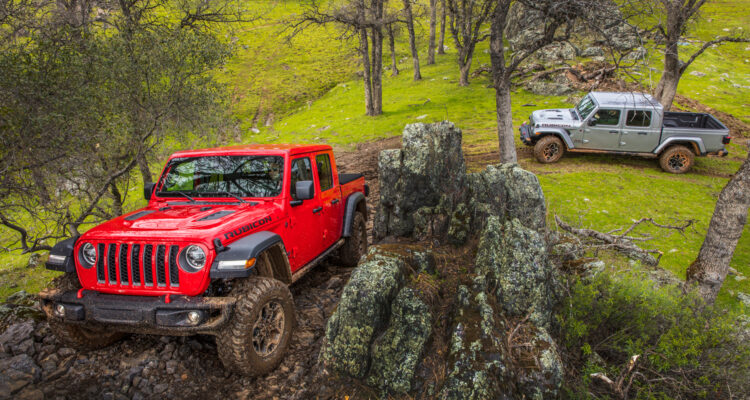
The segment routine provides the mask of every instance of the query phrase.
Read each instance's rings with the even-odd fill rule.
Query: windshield
[[[281,192],[283,172],[283,158],[279,156],[208,156],[201,157],[173,159],[167,166],[166,170],[159,183],[158,195],[174,197],[230,197],[234,196],[258,198],[278,196]]]
[[[596,106],[592,99],[586,95],[579,103],[575,108],[581,118],[581,120],[585,120],[590,114]]]

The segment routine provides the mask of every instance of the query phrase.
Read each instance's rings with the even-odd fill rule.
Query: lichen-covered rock
[[[398,150],[388,150],[381,152],[379,160],[380,192],[380,201],[372,232],[376,239],[392,236],[411,237],[415,229],[415,216],[423,218],[419,221],[420,231],[434,230],[444,233],[448,226],[447,218],[443,221],[443,211],[453,209],[463,197],[465,173],[465,165],[461,148],[462,132],[448,121],[431,124],[410,124],[405,127],[402,138],[402,148]]]
[[[367,381],[369,385],[380,388],[385,397],[389,392],[405,394],[411,390],[414,374],[419,363],[426,343],[432,331],[432,319],[429,308],[416,295],[412,289],[404,288],[397,295],[391,307],[391,318],[388,327],[382,337],[376,340],[372,348],[372,363]]]
[[[326,327],[326,335],[327,344],[323,350],[322,357],[335,371],[359,378],[364,377],[369,367],[370,357],[370,347],[376,334],[383,330],[388,320],[392,301],[403,285],[406,262],[400,257],[378,247],[372,247],[363,262],[354,270],[349,281],[343,290],[339,305],[329,320]]]
[[[559,281],[557,271],[548,259],[544,238],[536,231],[526,226],[515,218],[503,224],[497,216],[490,216],[481,237],[476,262],[476,273],[485,280],[487,286],[505,312],[510,316],[529,316],[531,321],[542,327],[550,327],[553,309],[559,294]]]
[[[515,373],[517,385],[522,396],[527,399],[540,400],[556,398],[563,379],[563,365],[554,341],[546,330],[542,328],[536,328],[534,336],[525,350],[534,358],[534,364]]]
[[[498,216],[504,220],[519,219],[522,224],[530,228],[541,231],[545,228],[546,205],[543,192],[536,176],[532,173],[523,169],[516,164],[488,165],[485,170],[477,173],[469,174],[467,179],[472,200],[473,218],[480,230],[484,226],[485,221],[491,216]]]
[[[500,322],[495,318],[493,310],[489,303],[481,280],[476,280],[471,289],[463,285],[458,288],[457,299],[457,307],[451,339],[447,379],[438,398],[445,400],[473,400],[502,398],[501,381],[506,372],[500,339],[495,333],[504,330]]]

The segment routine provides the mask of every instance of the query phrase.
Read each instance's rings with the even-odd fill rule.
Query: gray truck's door
[[[624,120],[620,142],[622,151],[637,152],[651,152],[657,147],[659,140],[661,128],[655,120],[652,110],[628,110]]]
[[[588,120],[595,122],[592,126],[589,121],[584,127],[583,143],[579,147],[587,149],[606,150],[618,150],[619,148],[621,125],[620,121],[622,112],[618,109],[603,108],[596,111],[594,115]]]

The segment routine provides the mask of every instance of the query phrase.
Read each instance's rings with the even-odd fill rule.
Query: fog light
[[[197,311],[190,311],[187,317],[189,322],[194,325],[199,323],[201,318],[201,314]]]
[[[54,311],[56,316],[60,317],[64,317],[65,315],[65,309],[64,305],[60,304],[57,304]]]

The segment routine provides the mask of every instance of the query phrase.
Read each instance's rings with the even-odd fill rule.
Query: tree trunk
[[[705,299],[708,304],[713,304],[726,277],[733,255],[746,223],[750,206],[750,152],[738,171],[721,191],[705,238],[697,258],[686,271],[686,289],[697,287],[699,294]]]
[[[392,25],[388,24],[387,29],[389,40],[389,47],[390,47],[392,66],[391,64],[392,72],[391,76],[398,76],[399,72],[397,64],[397,57],[395,49],[395,36]]]
[[[444,47],[445,32],[446,24],[446,9],[445,0],[441,0],[441,14],[440,35],[438,45],[437,54],[445,54]]]
[[[113,201],[112,210],[112,217],[119,216],[123,214],[123,199],[120,191],[115,182],[110,183],[110,193]]]
[[[42,205],[48,205],[51,201],[51,200],[44,178],[43,174],[37,168],[32,168],[31,171],[32,178],[34,182],[39,199]]]
[[[667,34],[664,53],[664,70],[656,89],[654,96],[662,105],[665,111],[670,111],[674,99],[681,74],[681,63],[679,59],[679,49],[678,44],[683,28],[684,23],[680,16],[681,10],[672,8],[674,6],[667,6]]]
[[[364,90],[366,113],[369,117],[374,115],[372,92],[372,84],[370,71],[371,65],[370,63],[368,37],[367,30],[363,28],[364,29],[360,29],[360,54],[362,58],[363,72]]]
[[[419,59],[416,42],[413,17],[411,4],[411,0],[404,0],[404,4],[406,17],[406,21],[407,27],[409,34],[409,39],[411,54],[413,59],[414,69],[414,80],[417,81],[422,79],[420,70]]]
[[[139,169],[142,176],[142,180],[145,185],[152,182],[152,176],[148,162],[144,153],[140,151],[136,156]]]
[[[459,81],[459,86],[469,86],[469,76],[472,60],[470,56],[467,61],[464,61],[461,56],[459,59],[459,70],[460,74]]]
[[[379,26],[372,28],[372,58],[371,56],[372,68],[371,76],[372,82],[372,114],[373,116],[382,114],[382,47],[383,37],[382,30]]]
[[[500,163],[513,163],[517,161],[512,121],[511,99],[510,94],[511,80],[510,76],[513,71],[509,71],[506,62],[504,52],[504,31],[507,24],[507,18],[511,0],[500,0],[496,6],[491,22],[490,51],[493,84],[496,94],[497,129],[500,159]]]
[[[430,17],[429,38],[428,59],[427,64],[430,65],[435,64],[436,33],[437,15],[437,0],[430,0]]]

